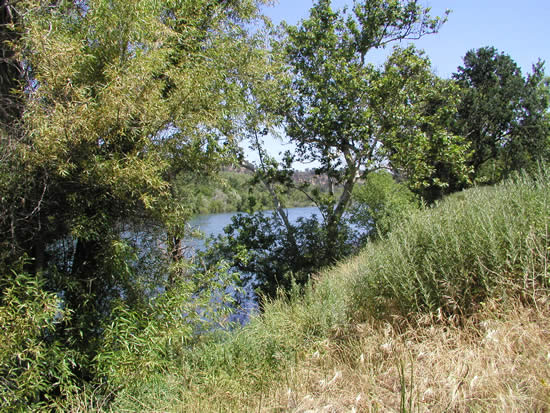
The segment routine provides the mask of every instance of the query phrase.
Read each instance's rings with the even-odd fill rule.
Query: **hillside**
[[[190,348],[181,349],[169,367],[161,370],[147,369],[147,358],[127,376],[111,407],[116,411],[324,411],[329,412],[376,411],[545,411],[550,408],[550,367],[547,344],[550,340],[550,312],[548,268],[549,248],[550,185],[547,173],[542,173],[536,178],[519,177],[498,186],[472,189],[455,195],[434,207],[414,214],[382,241],[369,244],[360,255],[321,273],[305,289],[265,304],[265,312],[243,328],[224,332],[219,331]]]

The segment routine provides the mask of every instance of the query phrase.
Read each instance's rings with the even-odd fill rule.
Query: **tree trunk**
[[[271,183],[264,180],[260,178],[260,180],[264,186],[269,192],[273,202],[274,208],[278,215],[281,219],[286,230],[286,235],[289,242],[296,256],[299,250],[298,245],[296,239],[294,235],[294,229],[289,220],[288,215],[277,194]],[[251,163],[247,162],[243,162],[242,166],[255,174],[256,168]]]
[[[178,264],[181,263],[184,258],[183,249],[183,242],[182,238],[174,233],[167,233],[168,244],[169,252],[172,263],[177,267]],[[182,275],[181,272],[181,268],[171,268],[168,274],[168,279],[166,284],[165,289],[168,290],[172,289],[175,285],[178,277]]]
[[[342,218],[350,203],[353,189],[356,181],[356,170],[353,168],[345,182],[343,191],[334,209],[328,214],[326,221],[326,228],[327,232],[325,258],[327,264],[333,263],[335,261],[340,258],[341,245],[339,245],[340,239],[340,225]]]
[[[107,314],[110,310],[109,305],[113,297],[117,292],[111,278],[105,275],[102,267],[104,246],[104,241],[98,240],[77,239],[76,243],[71,272],[63,279],[60,287],[62,291],[66,309],[72,310],[71,316],[60,325],[60,335],[70,342],[70,346],[78,349],[84,357],[92,358],[95,354],[98,337],[102,334],[101,325]],[[84,363],[77,367],[78,374],[84,377],[92,377]]]
[[[326,219],[326,227],[327,233],[325,257],[328,265],[341,258],[342,247],[340,244],[340,226],[342,218],[350,203],[354,186],[358,177],[359,162],[352,154],[349,147],[343,147],[343,154],[347,167],[343,191],[335,207],[329,213]]]

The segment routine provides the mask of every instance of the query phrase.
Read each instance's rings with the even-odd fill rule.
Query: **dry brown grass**
[[[321,349],[310,354],[299,364],[287,372],[285,383],[278,383],[269,394],[263,396],[261,411],[326,412],[369,412],[374,411],[465,412],[478,411],[523,412],[550,411],[550,303],[541,297],[536,305],[508,304],[505,308],[497,303],[489,303],[476,315],[460,322],[433,316],[417,319],[414,325],[396,326],[404,323],[365,324],[356,326],[355,331],[336,334],[333,340],[325,342]]]

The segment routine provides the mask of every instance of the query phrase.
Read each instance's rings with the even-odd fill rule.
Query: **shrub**
[[[165,372],[171,365],[180,363],[186,348],[203,339],[203,336],[217,329],[224,329],[230,324],[229,317],[232,311],[232,298],[225,290],[236,281],[235,276],[229,274],[227,266],[221,262],[206,271],[183,274],[169,289],[152,298],[140,308],[131,308],[123,301],[118,302],[113,309],[110,322],[105,324],[102,345],[94,360],[97,371],[96,376],[107,382],[112,389],[145,379],[154,373]]]
[[[22,272],[2,277],[0,304],[0,328],[2,335],[0,342],[0,411],[33,410],[51,408],[60,403],[67,396],[76,390],[74,379],[71,370],[74,364],[74,354],[62,346],[54,337],[53,333],[57,325],[64,319],[71,316],[60,307],[60,300],[55,294],[45,291],[40,278]]]
[[[487,298],[487,310],[514,286],[525,287],[525,281],[548,287],[548,277],[545,266],[548,258],[548,175],[543,173],[534,179],[523,176],[494,188],[479,188],[456,194],[433,208],[413,213],[407,221],[397,225],[391,233],[368,245],[360,256],[350,259],[322,272],[304,286],[293,285],[288,292],[264,301],[264,312],[242,328],[231,331],[219,331],[200,342],[184,348],[182,357],[165,372],[151,375],[124,387],[110,407],[115,411],[153,410],[242,411],[269,410],[269,398],[279,390],[289,404],[277,404],[278,410],[296,408],[302,398],[290,402],[291,392],[302,386],[303,394],[317,396],[321,381],[326,384],[328,375],[335,377],[332,365],[325,362],[327,356],[347,363],[355,370],[363,369],[362,377],[368,377],[384,385],[384,392],[373,396],[387,396],[387,360],[409,360],[411,342],[403,340],[404,351],[381,352],[380,348],[399,335],[388,324],[370,320],[361,324],[365,315],[390,316],[440,309],[448,313],[460,314],[470,311]],[[433,331],[444,331],[445,348],[454,338],[448,334],[449,325],[433,326],[419,330],[422,334],[433,335]],[[393,368],[398,381],[407,370]],[[415,320],[435,320],[431,315]],[[468,335],[468,345],[478,337]],[[307,369],[296,377],[300,365]],[[363,336],[364,341],[356,341],[357,335]],[[315,375],[316,365],[322,373]],[[344,392],[349,396],[349,389],[344,386]],[[365,398],[365,405],[373,400]]]
[[[258,212],[252,215],[238,214],[232,218],[232,223],[223,229],[225,234],[210,240],[203,258],[207,263],[224,259],[243,275],[243,282],[253,284],[260,293],[271,298],[275,297],[278,290],[290,291],[293,281],[301,285],[306,284],[312,274],[321,268],[334,263],[332,256],[343,257],[351,255],[357,248],[356,235],[345,221],[339,225],[336,247],[329,251],[326,225],[318,220],[316,215],[306,218],[300,218],[290,227],[291,235],[277,214]]]
[[[419,203],[414,194],[409,190],[405,184],[396,182],[392,175],[388,172],[382,171],[369,174],[363,184],[359,185],[354,188],[353,197],[354,204],[351,210],[351,222],[365,230],[368,237],[375,238],[387,234],[393,226],[403,220],[406,216],[419,207]]]

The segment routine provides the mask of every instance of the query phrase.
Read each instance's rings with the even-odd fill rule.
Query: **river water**
[[[231,213],[226,213],[199,215],[190,221],[190,226],[201,231],[205,237],[213,236],[215,237],[223,233],[223,228],[230,224],[232,217],[236,215],[236,211]],[[316,207],[310,206],[308,207],[302,207],[286,209],[290,222],[294,223],[300,218],[308,218],[315,214],[321,220],[319,209]],[[200,239],[187,239],[185,244],[195,250],[204,248],[204,241]],[[264,214],[272,214],[274,211],[265,211]]]

